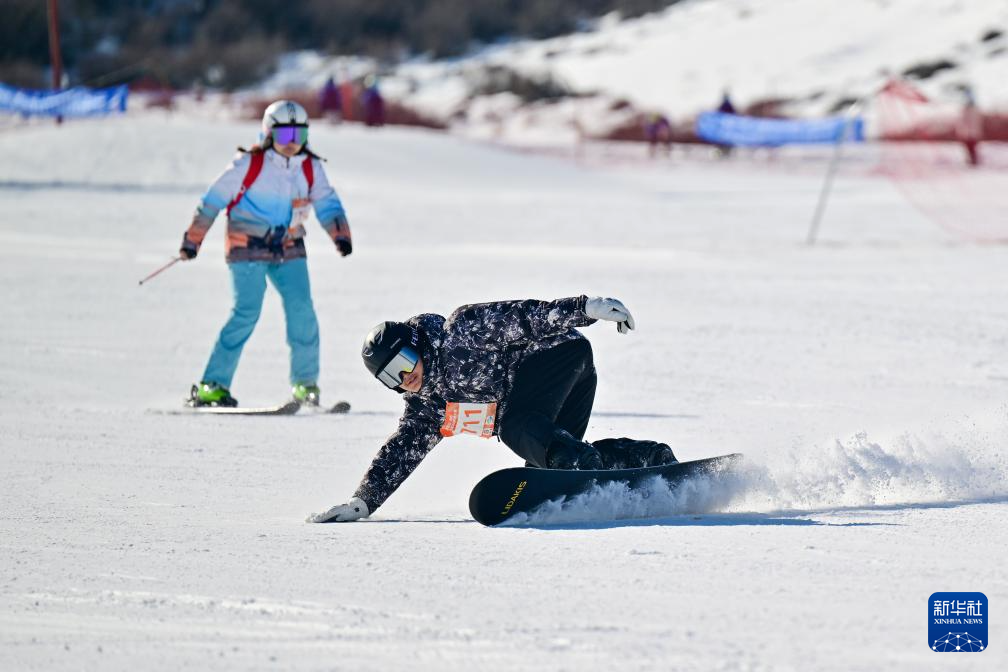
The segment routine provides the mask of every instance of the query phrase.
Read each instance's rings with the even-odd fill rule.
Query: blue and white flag
[[[0,84],[0,110],[30,116],[78,117],[102,115],[118,112],[125,112],[128,94],[128,85],[98,89],[79,87],[61,90],[44,90],[22,89]]]
[[[864,140],[864,119],[839,116],[817,119],[782,119],[760,118],[715,112],[704,112],[697,118],[696,133],[700,138],[715,144],[750,146],[777,146],[789,144],[832,144],[840,141],[859,142]]]

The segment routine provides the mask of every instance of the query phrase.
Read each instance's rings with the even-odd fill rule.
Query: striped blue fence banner
[[[128,90],[127,85],[97,89],[78,87],[61,90],[44,90],[22,89],[0,84],[0,111],[4,111],[28,116],[77,117],[95,116],[126,111]]]
[[[839,141],[860,142],[864,140],[864,118],[839,116],[816,119],[780,119],[760,118],[716,112],[705,112],[698,116],[696,123],[696,133],[700,138],[715,144],[746,146],[778,146],[790,144],[833,144]]]

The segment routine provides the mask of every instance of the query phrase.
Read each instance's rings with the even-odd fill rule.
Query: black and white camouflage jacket
[[[354,495],[361,498],[372,513],[395,491],[448,432],[444,430],[450,405],[496,403],[496,416],[488,418],[486,435],[496,435],[496,419],[503,416],[519,365],[529,355],[572,340],[585,338],[575,329],[595,323],[584,312],[586,296],[577,296],[553,301],[521,300],[464,305],[447,317],[431,313],[414,316],[405,322],[421,332],[420,352],[424,369],[421,391],[404,394],[405,408],[397,429],[386,441],[377,454]]]

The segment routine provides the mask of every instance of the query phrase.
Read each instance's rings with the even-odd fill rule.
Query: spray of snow
[[[549,501],[531,513],[515,516],[506,524],[521,526],[581,524],[601,521],[721,513],[748,513],[798,515],[838,509],[861,509],[916,506],[968,501],[998,501],[1008,498],[1008,460],[993,447],[1008,439],[1008,427],[986,428],[975,420],[967,420],[955,430],[924,435],[904,433],[874,440],[862,431],[845,440],[792,449],[778,454],[750,458],[734,470],[695,478],[673,485],[657,477],[644,488],[630,489],[624,482],[597,487],[578,497]]]

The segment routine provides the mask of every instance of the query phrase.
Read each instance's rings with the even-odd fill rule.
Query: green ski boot
[[[294,400],[304,405],[318,407],[320,399],[320,389],[315,383],[298,383],[293,386],[292,390]]]
[[[191,390],[190,397],[187,403],[193,407],[209,406],[230,407],[237,407],[238,403],[236,399],[232,397],[228,389],[221,386],[213,382],[202,381],[197,385],[193,385]]]

